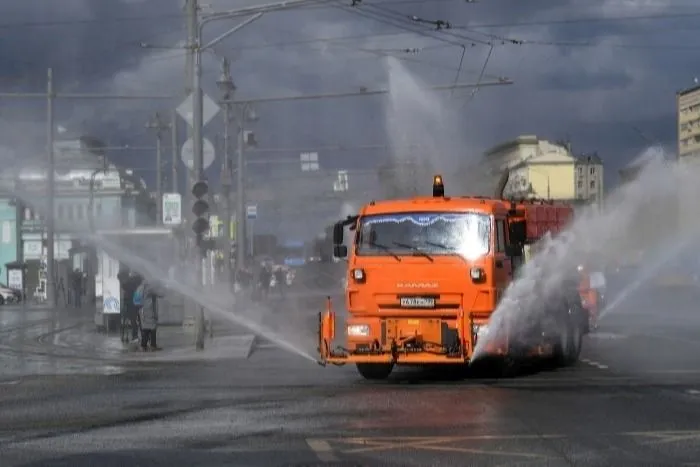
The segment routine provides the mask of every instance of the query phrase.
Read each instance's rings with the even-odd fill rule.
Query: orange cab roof
[[[369,215],[406,212],[435,211],[453,212],[476,211],[480,211],[491,214],[499,212],[506,211],[508,208],[504,202],[500,200],[488,198],[470,197],[430,197],[426,196],[406,199],[374,201],[365,205],[360,212],[361,215]]]

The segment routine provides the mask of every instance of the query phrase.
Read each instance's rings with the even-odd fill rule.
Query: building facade
[[[76,269],[87,272],[94,255],[83,247],[86,234],[93,229],[125,228],[152,225],[155,219],[155,205],[146,192],[145,183],[130,171],[119,169],[108,162],[99,142],[84,138],[55,142],[56,170],[54,177],[54,253],[59,277],[66,275],[68,271]],[[18,261],[27,266],[26,287],[28,296],[41,295],[38,291],[45,290],[45,265],[47,252],[45,219],[46,209],[46,172],[40,168],[28,166],[13,173],[6,173],[0,182],[0,282],[7,281],[6,264]]]
[[[695,158],[700,157],[700,86],[696,86],[677,93],[678,140],[678,151],[679,159],[682,160],[691,157]]]
[[[494,185],[504,171],[509,171],[509,178],[502,194],[507,197],[569,200],[584,203],[602,203],[604,189],[602,160],[595,154],[590,155],[574,156],[571,151],[570,145],[542,140],[533,135],[525,135],[494,147],[484,155],[493,177]]]

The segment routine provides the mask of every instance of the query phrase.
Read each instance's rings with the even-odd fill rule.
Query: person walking
[[[161,349],[157,345],[157,336],[158,318],[157,299],[160,295],[157,292],[146,280],[143,280],[134,293],[133,297],[133,301],[135,305],[140,307],[138,312],[140,320],[141,336],[141,347],[143,351],[148,351],[149,349],[153,351]]]
[[[81,300],[82,292],[83,278],[80,270],[76,268],[73,272],[71,277],[72,285],[73,299],[74,297],[73,305],[77,308],[81,308]]]

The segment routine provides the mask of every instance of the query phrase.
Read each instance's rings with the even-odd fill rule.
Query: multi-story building
[[[76,140],[56,142],[55,150],[56,160],[54,210],[53,216],[55,230],[54,253],[60,275],[75,269],[87,271],[94,256],[91,248],[82,247],[85,234],[92,229],[102,229],[132,227],[152,224],[155,214],[155,205],[147,194],[144,181],[136,178],[131,170],[122,170],[109,163],[94,141],[81,138]],[[27,266],[26,286],[28,295],[32,296],[35,289],[42,287],[42,265],[46,260],[47,249],[46,245],[45,208],[46,172],[40,169],[27,166],[0,180],[0,233],[0,267],[15,260],[23,263]],[[0,278],[6,279],[6,271],[2,271]]]
[[[512,141],[499,145],[486,152],[487,163],[491,168],[495,182],[506,169],[509,173],[509,179],[504,191],[505,196],[568,200],[586,203],[602,203],[604,186],[603,181],[603,165],[601,160],[596,154],[577,156],[573,155],[569,144],[549,142],[532,135],[519,136]]]
[[[677,93],[678,140],[678,153],[680,161],[687,162],[688,158],[700,158],[700,84]]]

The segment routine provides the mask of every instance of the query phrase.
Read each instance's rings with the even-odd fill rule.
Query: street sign
[[[23,273],[21,269],[10,269],[7,271],[8,279],[8,287],[12,289],[19,290],[23,290]]]
[[[220,111],[220,107],[207,95],[203,92],[202,99],[203,115],[202,126],[206,126],[214,117]],[[176,109],[179,115],[192,127],[194,123],[193,98],[193,94],[190,94]]]
[[[164,193],[162,199],[163,225],[180,225],[182,222],[182,199],[180,193]]]
[[[183,144],[181,151],[181,159],[187,168],[194,171],[194,143],[192,137]],[[203,158],[203,169],[205,170],[213,164],[215,157],[215,150],[213,145],[207,138],[203,138],[202,156]]]
[[[246,215],[248,219],[256,219],[257,217],[257,205],[248,205],[246,209]]]

